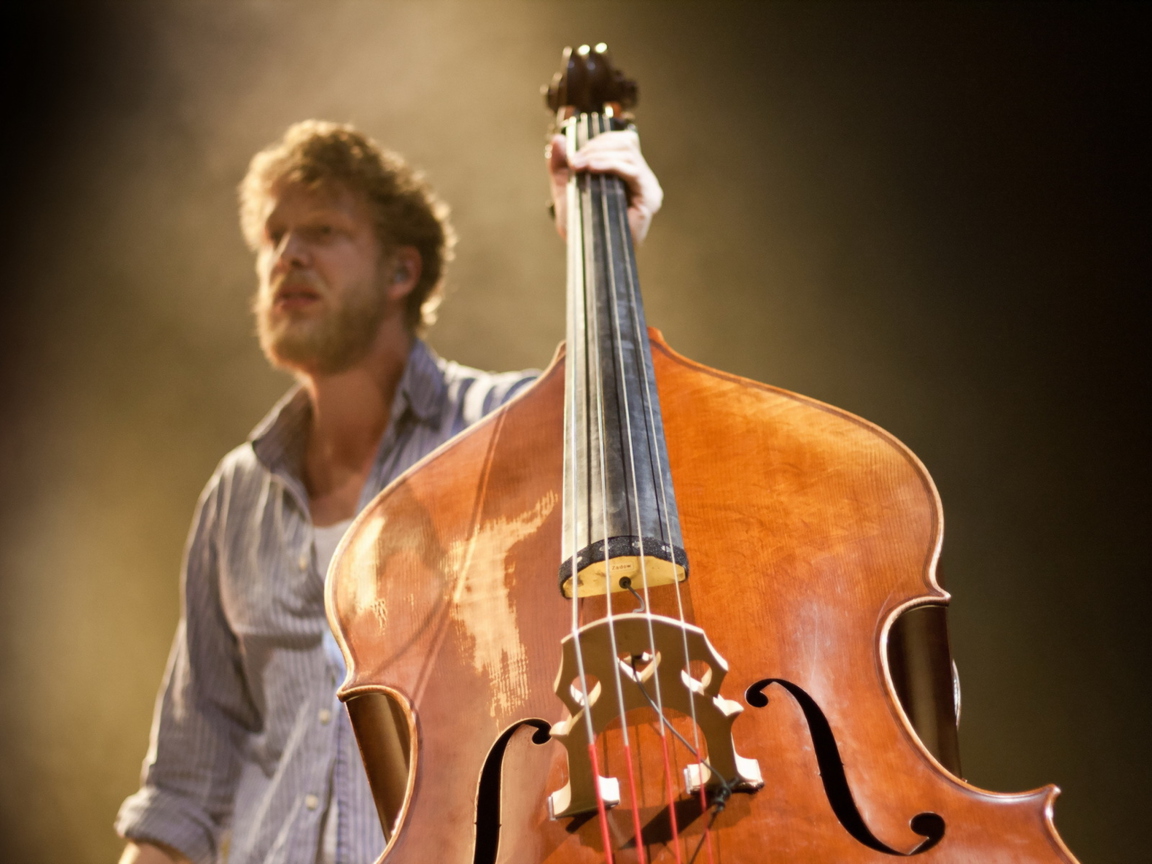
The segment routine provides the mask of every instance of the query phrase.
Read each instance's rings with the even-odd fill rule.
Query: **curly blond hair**
[[[420,173],[409,166],[401,156],[386,149],[350,125],[308,119],[290,126],[282,138],[259,152],[251,159],[249,170],[239,186],[241,229],[250,248],[257,250],[261,237],[263,205],[277,183],[296,182],[313,188],[329,182],[340,182],[351,190],[365,195],[373,212],[379,241],[385,251],[401,246],[414,246],[422,258],[421,278],[406,300],[406,324],[411,332],[420,332],[434,322],[441,298],[445,267],[452,257],[455,236],[448,218],[449,208],[437,198]]]

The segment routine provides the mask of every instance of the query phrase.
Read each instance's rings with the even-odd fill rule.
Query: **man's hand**
[[[581,150],[573,154],[567,154],[566,139],[561,135],[554,136],[545,153],[550,175],[556,227],[562,237],[566,236],[567,207],[566,188],[571,171],[613,174],[620,177],[625,183],[628,197],[628,219],[634,241],[639,244],[646,235],[652,218],[662,205],[663,194],[660,184],[641,153],[638,135],[632,131],[613,131],[600,134],[587,142]]]

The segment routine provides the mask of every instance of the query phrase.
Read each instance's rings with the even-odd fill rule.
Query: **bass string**
[[[583,216],[587,217],[582,230],[593,228],[593,242],[586,247],[585,260],[592,259],[585,269],[586,312],[591,323],[591,354],[595,359],[593,381],[596,396],[598,453],[600,459],[601,509],[606,590],[605,594],[609,636],[612,653],[612,667],[617,699],[617,709],[621,722],[622,748],[632,806],[633,826],[637,840],[636,848],[639,864],[646,864],[645,846],[638,840],[641,836],[640,813],[630,738],[626,721],[622,680],[610,585],[611,562],[607,513],[607,462],[604,440],[607,429],[604,417],[604,382],[599,325],[600,298],[598,294],[602,262],[611,265],[611,251],[602,252],[602,261],[595,261],[597,245],[602,250],[609,249],[606,232],[602,230],[597,236],[594,228],[596,204],[604,202],[602,178],[584,174]],[[584,114],[581,119],[585,125],[585,142],[592,137],[591,118]],[[601,221],[601,228],[607,228],[606,223]]]
[[[601,525],[606,577],[611,571],[611,559],[609,542],[607,473],[607,459],[605,447],[606,426],[604,408],[603,370],[600,343],[597,286],[595,254],[596,240],[586,248],[586,258],[593,259],[590,267],[586,267],[585,272],[593,275],[585,281],[585,311],[592,331],[589,341],[593,360],[591,377],[595,398],[597,439],[597,452],[599,471],[601,511]],[[608,590],[605,595],[610,642],[614,658],[618,656],[618,647],[614,619],[612,592]],[[584,182],[584,214],[587,220],[581,231],[592,224],[593,196],[592,179],[586,176]],[[614,662],[613,667],[619,714],[623,718],[624,710],[622,679],[618,665]],[[622,738],[625,749],[629,749],[630,743],[627,726],[622,727]],[[590,137],[586,128],[585,141]]]
[[[604,446],[605,423],[603,405],[603,382],[597,309],[595,245],[596,237],[589,243],[587,228],[592,225],[592,202],[595,181],[570,177],[568,189],[569,227],[573,240],[570,244],[570,284],[583,289],[579,298],[569,291],[569,340],[574,350],[572,368],[576,371],[566,376],[570,385],[576,384],[580,369],[584,368],[586,385],[591,378],[591,389],[595,392],[597,445],[595,449],[599,467],[605,572],[611,572],[607,510],[607,461]],[[576,583],[577,519],[572,519],[571,560],[573,564],[572,616],[571,627],[585,712],[585,722],[594,774],[600,775],[591,715],[591,701],[579,630],[579,591]],[[641,832],[628,728],[624,722],[623,683],[616,658],[618,653],[611,594],[608,590],[606,597],[608,627],[613,656],[613,672],[621,726],[624,753],[633,805],[634,829],[639,839]],[[566,409],[570,419],[569,429],[572,513],[579,514],[578,451],[580,396],[587,397],[587,388],[570,386]],[[584,115],[569,128],[568,145],[573,151],[589,138],[588,117]],[[594,780],[605,851],[610,862],[611,847],[604,803],[598,780]],[[644,864],[644,846],[637,843],[638,859]]]
[[[632,243],[621,244],[624,261],[623,271],[626,282],[625,301],[633,334],[642,350],[637,351],[641,367],[640,403],[647,420],[645,443],[654,467],[654,485],[658,498],[658,514],[662,518],[664,535],[670,549],[675,550],[669,501],[672,497],[667,489],[656,418],[657,396],[653,392],[655,378],[640,302]],[[664,712],[657,678],[657,707],[663,759],[665,770],[665,793],[669,806],[670,824],[677,863],[682,862],[679,842],[679,827],[674,802],[672,761],[668,751],[670,741],[664,727],[670,722]],[[616,181],[609,186],[615,205],[616,227],[621,237],[631,236],[627,216],[627,197],[622,183]],[[695,692],[688,688],[693,750],[697,760],[702,763],[700,739]],[[674,550],[667,563],[676,600],[677,618],[682,625],[686,623],[682,593],[676,570]],[[682,627],[680,632],[684,675],[691,675],[687,630]],[[701,807],[706,810],[706,795],[701,784]],[[650,641],[655,641],[649,620]],[[709,841],[709,856],[711,860],[711,845]]]
[[[591,714],[591,702],[579,630],[579,593],[577,583],[578,524],[582,506],[580,501],[578,431],[586,426],[586,403],[582,412],[579,397],[584,388],[579,386],[582,370],[587,381],[586,318],[579,306],[583,300],[580,289],[585,283],[585,255],[586,239],[582,222],[582,202],[574,175],[566,189],[569,239],[568,247],[569,279],[568,304],[568,341],[569,359],[566,371],[566,395],[565,408],[570,458],[568,484],[571,496],[569,521],[571,537],[570,553],[572,589],[571,618],[571,633],[584,709],[585,726],[593,770],[599,820],[607,864],[613,863],[612,846],[605,805],[598,782],[599,768],[595,745],[595,734]],[[570,153],[576,148],[578,135],[574,123],[565,132]]]
[[[600,523],[606,571],[611,570],[611,554],[608,547],[608,516],[606,504],[608,496],[607,475],[608,459],[605,451],[604,386],[600,352],[600,328],[597,313],[597,272],[599,264],[596,254],[597,239],[593,229],[592,206],[592,192],[588,177],[584,176],[581,198],[581,233],[585,241],[584,256],[583,308],[585,316],[585,338],[590,350],[590,380],[596,414],[596,452],[600,499]],[[616,631],[613,623],[612,592],[605,595],[607,607],[608,633],[614,656],[616,651]],[[622,684],[620,670],[614,667],[617,709],[623,715]],[[581,144],[589,139],[588,119],[585,114],[580,121],[585,124]],[[627,726],[623,731],[624,746],[630,745]],[[589,534],[591,537],[592,511],[589,507]]]
[[[622,263],[625,268],[628,292],[625,300],[631,313],[634,337],[641,346],[644,335],[637,325],[636,302],[636,287],[631,278],[631,261],[628,250],[630,244],[621,180],[597,174],[594,181],[600,190],[601,223],[604,234],[603,244],[609,301],[607,305],[610,316],[617,368],[618,391],[621,399],[628,463],[637,533],[640,540],[639,559],[645,610],[651,609],[644,531],[638,483],[633,426],[627,386],[627,372],[623,351],[623,335],[619,316],[621,287],[616,281],[617,263]],[[679,837],[672,780],[672,765],[669,752],[660,676],[656,673],[653,677],[664,775],[665,796],[669,814],[676,860],[681,861]],[[659,663],[650,611],[646,616],[649,641],[650,663]],[[615,261],[615,245],[611,241],[611,231],[614,226],[622,239],[623,262]],[[596,114],[597,134],[607,131],[608,119],[602,114]],[[638,823],[636,830],[638,854],[643,848]],[[633,812],[638,815],[639,805],[633,788]],[[620,662],[613,643],[614,667]],[[621,727],[628,727],[622,710]],[[671,546],[672,536],[669,528],[667,540]],[[613,227],[613,209],[618,221]],[[645,364],[642,377],[646,377],[648,371]],[[650,435],[652,412],[649,405]],[[611,596],[610,584],[606,593]],[[630,779],[632,771],[629,758]]]
[[[669,491],[663,463],[655,414],[658,397],[654,391],[655,377],[650,350],[641,350],[638,354],[642,368],[641,383],[641,401],[647,414],[649,437],[647,441],[655,469],[656,488],[659,496],[660,514],[664,522],[664,532],[670,546],[674,546],[669,501],[675,498]],[[635,280],[636,271],[631,243],[622,246],[626,261],[625,272],[628,283],[627,301],[633,329],[641,343],[647,343],[647,333],[639,299],[639,287]],[[703,772],[703,759],[696,702],[697,693],[689,687],[689,705],[694,756],[700,764]],[[629,232],[626,194],[622,183],[615,183],[612,190],[618,201],[616,210],[621,233]],[[682,590],[675,568],[675,557],[673,553],[668,563],[676,602],[678,620],[682,625],[686,623]],[[681,627],[681,636],[684,674],[690,676],[691,672],[687,630]],[[702,810],[707,810],[707,795],[703,781],[699,791]],[[708,824],[704,833],[708,840],[708,854],[710,862],[714,859]]]
[[[638,352],[642,368],[640,400],[647,417],[647,444],[655,469],[655,486],[658,491],[664,533],[670,546],[674,545],[669,501],[675,498],[667,486],[669,478],[665,475],[655,414],[658,398],[654,391],[655,377],[650,350],[642,350]],[[624,243],[621,247],[625,262],[624,272],[628,289],[625,298],[634,334],[642,346],[647,344],[647,333],[640,304],[632,244]],[[676,735],[689,749],[703,771],[710,770],[703,756],[696,702],[697,694],[689,687],[689,714],[693,739],[691,745],[682,736]],[[621,236],[629,236],[630,230],[627,220],[627,198],[623,183],[617,180],[608,184],[607,189],[614,198],[618,230]],[[668,563],[676,600],[677,616],[681,624],[686,624],[682,588],[676,577],[674,556]],[[666,750],[664,756],[667,790],[673,834],[677,833],[675,809],[671,807],[673,796],[669,761]],[[705,823],[702,843],[706,842],[708,860],[714,864],[715,856],[711,835],[714,819]],[[683,655],[683,673],[691,675],[687,630],[681,627],[681,648]],[[702,813],[709,809],[706,785],[702,776],[698,792]],[[661,705],[658,709],[662,736],[666,725],[672,729]],[[680,849],[676,845],[676,857],[680,861]],[[698,845],[692,859],[701,851]],[[666,747],[667,736],[661,741]]]
[[[615,245],[612,241],[612,229],[616,228],[621,247],[627,250],[628,241],[627,227],[622,230],[619,221],[613,226],[613,209],[619,220],[620,201],[611,193],[620,189],[620,179],[599,174],[594,181],[599,187],[600,218],[604,236],[601,241],[605,251],[604,271],[608,290],[607,308],[615,348],[613,360],[616,365],[617,392],[622,403],[624,439],[627,443],[628,465],[632,503],[635,509],[636,531],[639,541],[639,567],[641,575],[645,609],[651,609],[645,550],[644,523],[641,511],[636,465],[635,438],[628,395],[627,372],[623,354],[623,337],[620,320],[620,287],[616,282],[616,274]],[[660,737],[660,752],[664,775],[665,796],[673,834],[673,846],[677,862],[681,862],[679,828],[676,822],[675,799],[672,788],[672,761],[669,756],[667,735],[664,723],[664,696],[661,691],[659,675],[654,675],[655,701],[658,717],[657,727]],[[651,614],[646,616],[649,635],[649,654],[653,665],[659,663]],[[607,119],[601,113],[597,116],[598,134],[607,130]],[[634,789],[632,793],[632,812],[639,812],[639,803]],[[641,832],[636,824],[637,850],[642,849]],[[613,658],[619,665],[619,653],[614,651]],[[626,720],[621,713],[621,726],[627,726]],[[638,340],[642,335],[634,331],[634,338]],[[629,304],[633,297],[625,297]],[[628,265],[627,256],[622,263]],[[608,594],[613,593],[609,584]]]

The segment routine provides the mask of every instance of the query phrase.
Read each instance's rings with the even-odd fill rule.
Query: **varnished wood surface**
[[[691,578],[685,583],[689,620],[703,628],[730,668],[721,694],[748,707],[733,726],[737,752],[758,759],[766,784],[760,792],[734,795],[712,831],[718,862],[890,862],[895,856],[864,846],[838,822],[821,782],[809,729],[798,703],[779,684],[767,687],[767,707],[747,706],[745,690],[764,679],[786,679],[806,691],[822,709],[836,738],[849,787],[864,822],[881,843],[906,854],[923,840],[908,827],[915,814],[934,811],[947,823],[942,841],[914,858],[927,862],[1073,862],[1050,823],[1054,786],[1012,796],[981,791],[948,774],[920,746],[897,705],[885,668],[883,641],[894,617],[910,606],[948,599],[932,578],[942,536],[940,502],[926,470],[906,448],[875,425],[810,399],[699,366],[673,353],[653,331],[653,356]],[[558,722],[565,710],[552,691],[571,608],[555,588],[560,549],[563,391],[562,359],[557,359],[534,388],[415,467],[365,509],[341,546],[328,589],[329,614],[350,666],[342,697],[389,687],[411,706],[416,737],[417,763],[399,828],[385,855],[389,864],[472,862],[478,779],[489,750],[504,730],[527,718]],[[532,744],[530,727],[514,733],[503,759],[500,862],[596,862],[604,860],[598,821],[548,820],[546,797],[566,779],[562,750],[557,743]],[[640,809],[649,861],[671,861],[658,738],[647,717],[629,714],[630,729],[639,742]],[[636,861],[628,793],[610,817],[618,861]],[[677,806],[686,861],[704,828],[698,805],[689,799]],[[612,731],[602,741],[605,770],[625,780]],[[653,612],[676,616],[671,586],[652,593]],[[602,616],[604,599],[581,601],[584,622]],[[677,770],[692,759],[676,744]]]

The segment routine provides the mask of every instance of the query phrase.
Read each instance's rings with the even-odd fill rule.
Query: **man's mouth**
[[[316,288],[309,284],[300,282],[283,283],[276,289],[273,295],[273,307],[279,310],[288,311],[303,310],[321,302],[322,298],[321,294]]]

